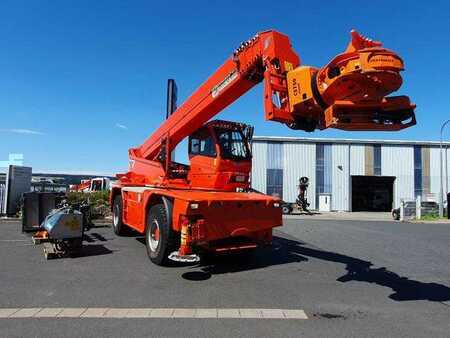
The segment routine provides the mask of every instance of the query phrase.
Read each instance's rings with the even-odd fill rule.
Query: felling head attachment
[[[301,122],[296,127],[302,130],[302,121],[308,121],[310,130],[311,123],[318,129],[334,128],[348,130],[383,130],[387,131],[404,129],[415,124],[414,106],[407,96],[388,97],[386,96],[399,89],[402,83],[400,73],[404,68],[403,60],[394,52],[382,47],[381,42],[369,40],[355,31],[351,31],[352,38],[345,52],[336,56],[330,63],[320,69],[304,66],[298,68],[288,73],[287,77],[291,110],[296,120]]]

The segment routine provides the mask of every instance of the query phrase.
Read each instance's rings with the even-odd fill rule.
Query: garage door
[[[393,204],[393,189],[395,177],[389,176],[352,176],[352,211],[391,211]]]

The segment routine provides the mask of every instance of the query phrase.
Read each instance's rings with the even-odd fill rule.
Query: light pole
[[[443,217],[443,168],[443,162],[442,147],[443,131],[445,127],[450,121],[450,119],[449,119],[442,124],[440,131],[440,185],[439,204],[439,217]]]

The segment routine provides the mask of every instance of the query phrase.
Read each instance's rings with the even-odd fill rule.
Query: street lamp
[[[449,119],[442,124],[440,131],[440,185],[439,204],[439,217],[443,217],[443,168],[443,162],[442,147],[443,131],[445,127],[450,121],[450,119]]]

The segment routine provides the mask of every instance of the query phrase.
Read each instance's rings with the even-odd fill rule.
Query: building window
[[[318,205],[319,194],[324,193],[331,193],[332,189],[332,182],[331,161],[332,163],[331,154],[331,144],[319,143],[316,146],[316,205]]]
[[[283,200],[283,144],[278,142],[269,142],[267,148],[267,159],[266,182],[266,194],[270,195],[274,195]]]
[[[420,196],[422,196],[423,189],[422,184],[422,150],[421,146],[414,146],[414,187],[415,197]]]
[[[268,195],[280,197],[278,198],[282,199],[283,197],[283,170],[281,169],[267,169],[267,185],[266,192]]]
[[[373,150],[374,154],[373,159],[374,171],[374,175],[378,175],[381,176],[381,145],[374,145]]]

